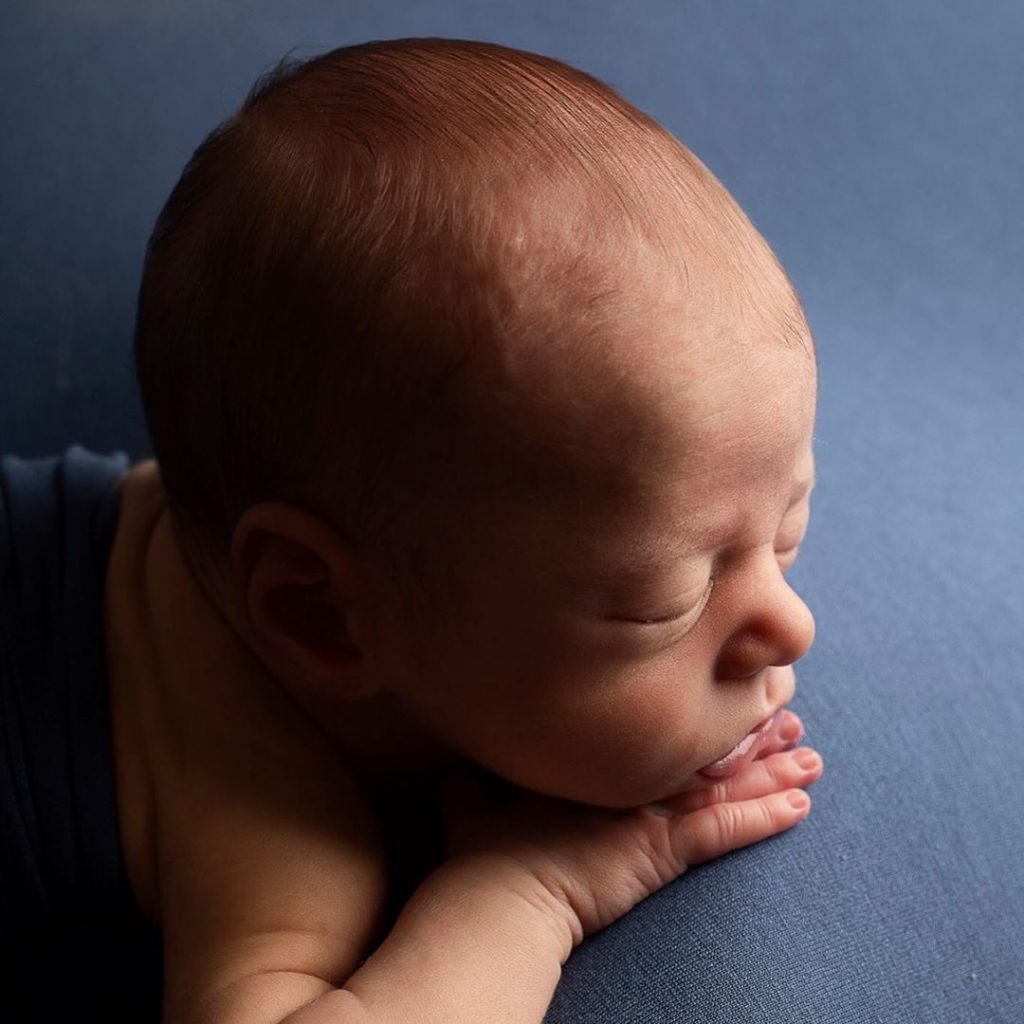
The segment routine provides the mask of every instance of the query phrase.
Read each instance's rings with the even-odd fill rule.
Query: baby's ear
[[[376,609],[369,579],[353,547],[326,521],[301,507],[279,502],[266,502],[249,507],[236,525],[232,543],[232,560],[239,601],[256,654],[272,674],[288,685],[334,697],[367,697],[379,689],[372,652]]]

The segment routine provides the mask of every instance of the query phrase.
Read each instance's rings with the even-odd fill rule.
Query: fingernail
[[[803,750],[793,756],[796,764],[806,771],[811,771],[817,769],[820,764],[819,756],[814,752],[810,750]]]
[[[780,731],[780,737],[785,742],[792,742],[797,740],[803,736],[804,732],[803,728],[798,719],[790,717],[786,719]]]
[[[801,810],[806,809],[809,805],[809,797],[801,790],[797,790],[790,793],[787,798],[790,805],[797,810]]]

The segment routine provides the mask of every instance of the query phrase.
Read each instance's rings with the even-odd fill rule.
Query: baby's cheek
[[[644,789],[652,787],[660,790],[678,780],[683,772],[693,767],[702,750],[702,721],[698,708],[686,706],[676,694],[654,692],[636,699],[627,695],[604,706],[599,715],[596,708],[588,708],[591,769],[621,783],[632,780],[635,785]]]

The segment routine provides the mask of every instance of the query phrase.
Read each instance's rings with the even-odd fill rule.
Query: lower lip
[[[711,779],[721,779],[733,775],[744,765],[755,759],[765,744],[767,739],[781,718],[783,710],[781,707],[777,712],[758,725],[727,754],[702,768],[697,773],[702,776]]]

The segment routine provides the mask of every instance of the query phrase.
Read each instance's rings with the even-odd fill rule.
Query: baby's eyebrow
[[[620,584],[643,580],[663,572],[667,563],[674,562],[699,549],[702,543],[710,543],[712,539],[711,532],[690,536],[683,545],[665,543],[657,553],[649,553],[644,557],[635,558],[628,566],[593,568],[583,577],[577,578],[577,582],[600,585]],[[791,494],[789,508],[793,507],[805,498],[814,488],[817,482],[816,465],[809,476],[797,482]]]
[[[813,470],[810,477],[798,482],[791,497],[791,505],[796,503],[804,498],[809,493],[813,490],[817,482],[816,466]]]

